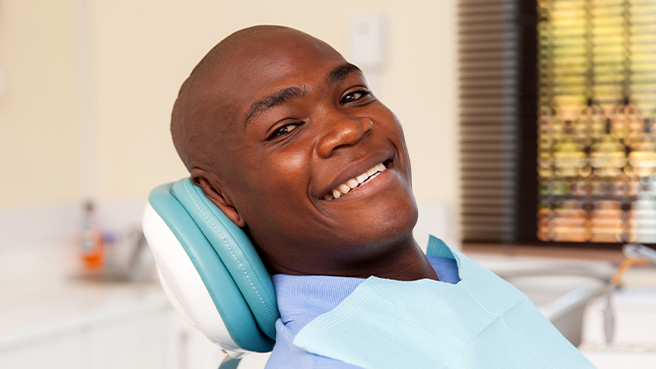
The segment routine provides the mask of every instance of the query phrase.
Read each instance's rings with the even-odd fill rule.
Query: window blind
[[[518,5],[516,0],[461,0],[458,5],[459,74],[461,189],[462,211],[461,216],[463,241],[468,242],[512,242],[516,236],[516,195],[517,191],[518,119],[519,78],[518,53],[519,37],[517,23]]]

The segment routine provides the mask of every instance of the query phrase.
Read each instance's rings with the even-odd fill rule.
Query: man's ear
[[[246,224],[244,220],[228,197],[221,190],[218,185],[218,181],[211,181],[210,179],[213,175],[199,168],[193,168],[191,172],[191,179],[193,183],[201,188],[207,198],[211,201],[235,224],[242,229]]]

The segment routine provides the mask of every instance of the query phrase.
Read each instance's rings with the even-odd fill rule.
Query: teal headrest
[[[270,276],[247,235],[238,227],[215,205],[204,195],[201,189],[193,184],[188,177],[174,183],[162,185],[154,189],[149,196],[149,203],[170,229],[193,264],[232,339],[240,348],[251,351],[262,352],[271,351],[275,338],[275,323],[279,316],[273,285]],[[197,325],[203,322],[193,322]]]

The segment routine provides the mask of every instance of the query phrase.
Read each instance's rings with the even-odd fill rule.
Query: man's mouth
[[[323,196],[323,200],[327,201],[337,199],[348,194],[352,190],[363,185],[387,169],[384,163],[378,163],[369,169],[365,172],[355,177],[350,179],[333,189],[328,193]]]

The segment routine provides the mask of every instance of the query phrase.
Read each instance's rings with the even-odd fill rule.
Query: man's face
[[[401,126],[393,113],[372,95],[360,70],[348,63],[335,51],[324,43],[303,34],[283,30],[278,33],[260,37],[238,49],[225,63],[221,73],[212,77],[222,103],[220,108],[227,120],[217,130],[216,153],[222,168],[207,168],[221,173],[221,183],[217,183],[245,221],[251,236],[263,257],[273,270],[309,274],[353,275],[352,270],[389,252],[394,245],[410,237],[418,213],[411,190],[409,161]]]

